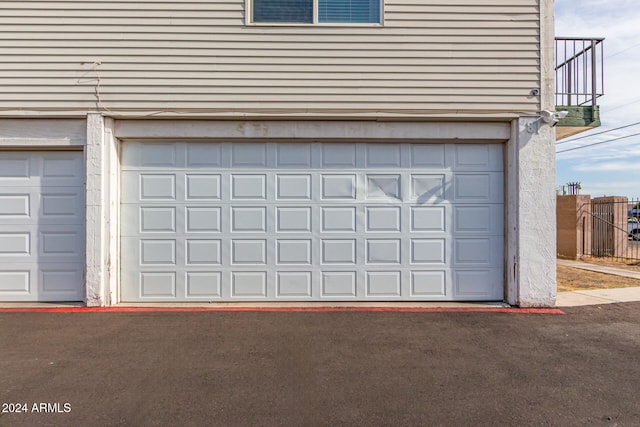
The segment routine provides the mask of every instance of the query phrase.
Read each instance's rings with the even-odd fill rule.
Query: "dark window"
[[[313,23],[313,0],[253,0],[253,22],[273,22],[296,23]]]
[[[381,7],[380,0],[253,0],[253,22],[258,23],[381,23]],[[317,11],[318,16],[314,18],[314,1],[317,2]]]
[[[318,22],[325,23],[380,23],[380,5],[378,0],[318,0]]]

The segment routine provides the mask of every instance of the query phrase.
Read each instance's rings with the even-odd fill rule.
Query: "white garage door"
[[[123,301],[400,300],[501,300],[503,296],[503,166],[501,145],[478,144],[283,143],[161,143],[125,142],[123,151],[122,192],[122,246],[121,296]]]
[[[84,253],[84,173],[82,152],[0,152],[0,301],[79,301],[83,299]]]

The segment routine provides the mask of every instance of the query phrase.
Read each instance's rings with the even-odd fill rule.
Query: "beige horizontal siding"
[[[184,78],[178,82],[170,78],[144,77],[140,76],[132,78],[128,75],[120,79],[112,75],[107,83],[103,83],[102,87],[120,87],[123,91],[127,91],[151,88],[170,88],[176,90],[194,90],[190,88],[213,87],[219,87],[223,90],[243,93],[248,92],[253,93],[257,90],[264,90],[265,85],[269,85],[269,89],[280,86],[284,90],[302,87],[310,91],[349,87],[355,90],[377,91],[388,88],[396,91],[405,88],[421,92],[452,94],[468,94],[472,92],[479,95],[491,94],[495,87],[495,81],[476,82],[466,79],[450,80],[417,80],[413,79],[395,80],[376,80],[377,88],[363,87],[361,83],[362,77],[356,77],[346,76],[342,78],[325,79],[319,76],[315,79],[300,80],[283,83],[277,74],[270,78],[256,79],[239,79],[231,74],[228,78],[237,80],[233,86],[220,81],[204,78]],[[14,92],[18,93],[42,90],[37,87],[49,86],[53,88],[60,86],[66,90],[71,82],[63,78],[51,79],[33,78],[23,75],[24,82],[27,89],[17,89],[11,86],[6,86],[3,90],[7,92]],[[510,88],[513,95],[518,95],[522,82],[500,82],[506,93]],[[137,79],[145,81],[131,87],[131,81]],[[529,80],[530,84],[535,84],[535,80]],[[4,74],[9,72],[0,72],[0,77]],[[144,87],[137,88],[144,82]]]
[[[531,112],[539,110],[539,98],[530,96],[531,89],[540,87],[539,16],[538,0],[449,0],[385,0],[385,25],[245,26],[244,0],[158,1],[154,0],[34,1],[0,1],[0,112],[13,110],[76,111],[107,109],[114,112],[130,110],[151,112],[172,111],[286,111],[292,113],[314,111],[372,111]]]

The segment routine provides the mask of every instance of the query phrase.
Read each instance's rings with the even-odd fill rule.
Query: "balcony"
[[[556,128],[556,136],[557,140],[600,126],[600,116],[597,101],[604,93],[603,46],[604,38],[582,38],[559,37],[555,38],[556,78],[555,94],[556,98],[556,111],[568,111],[567,116],[560,120]]]

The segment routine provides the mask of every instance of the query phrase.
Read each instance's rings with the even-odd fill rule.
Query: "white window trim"
[[[313,0],[313,22],[309,23],[296,23],[276,22],[272,23],[268,22],[253,22],[252,19],[253,14],[252,5],[254,0],[245,0],[245,26],[276,27],[307,27],[312,26],[335,27],[383,27],[385,19],[385,0],[380,0],[380,23],[322,23],[318,22],[318,0]]]

